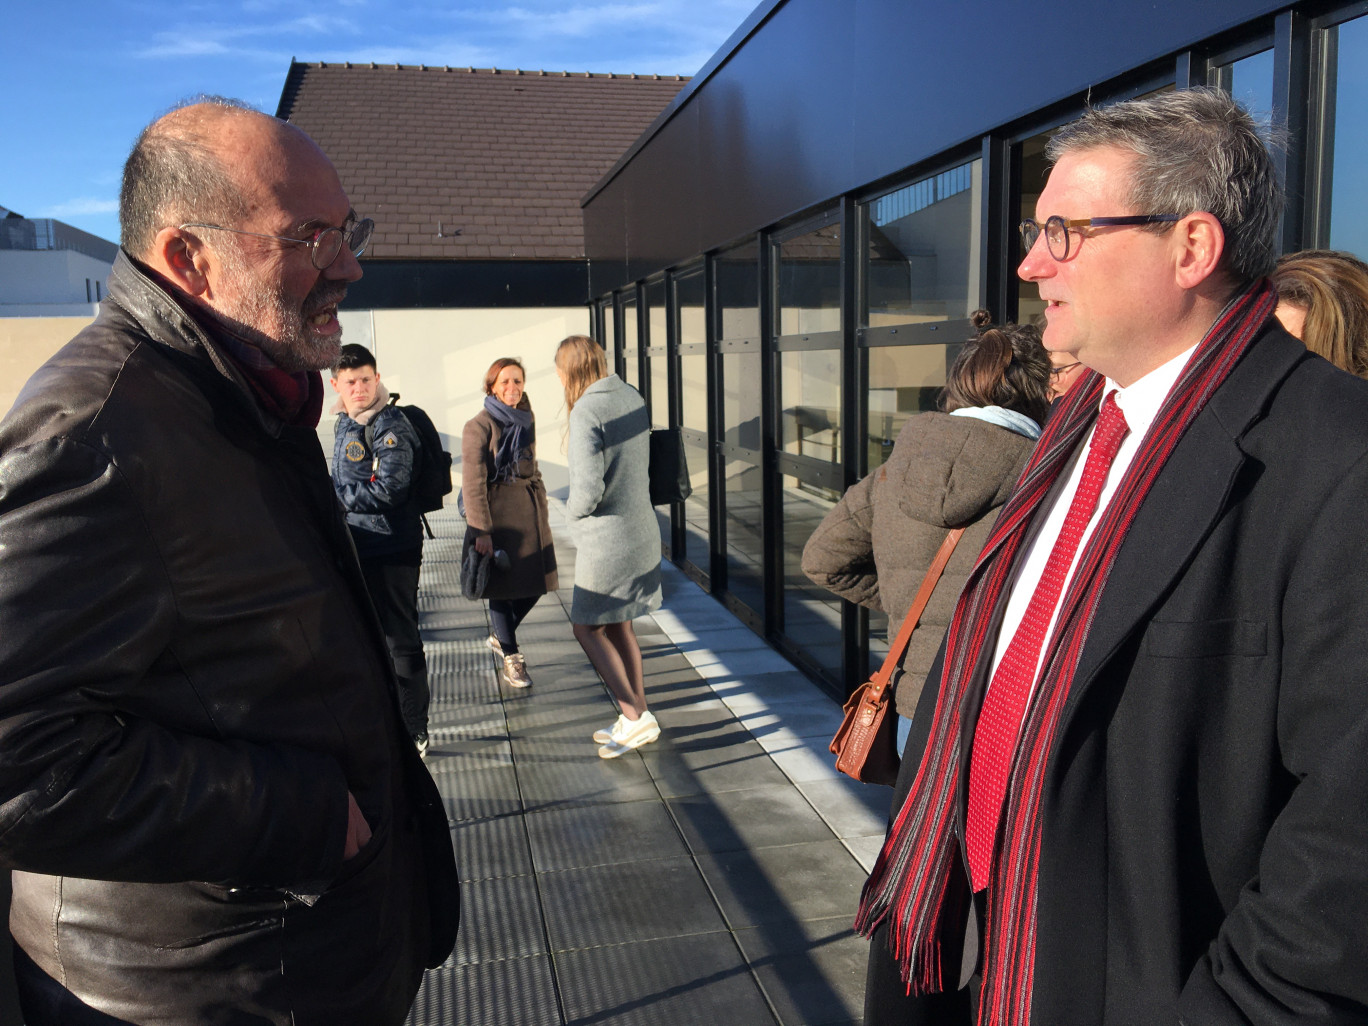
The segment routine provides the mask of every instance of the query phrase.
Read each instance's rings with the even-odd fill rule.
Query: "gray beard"
[[[253,287],[240,290],[233,303],[212,311],[236,335],[262,351],[281,369],[291,373],[326,370],[332,367],[340,357],[342,332],[329,336],[318,335],[311,330],[306,320],[306,311],[314,312],[345,297],[346,285],[320,278],[300,308],[292,309],[278,284],[252,280],[253,276],[234,244],[219,248],[226,270],[238,283],[251,282]],[[265,324],[279,324],[279,337],[268,334],[256,326]]]

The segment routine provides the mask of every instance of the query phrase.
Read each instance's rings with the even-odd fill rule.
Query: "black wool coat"
[[[1032,1020],[1039,1024],[1257,1026],[1368,1023],[1368,655],[1363,628],[1368,601],[1368,384],[1313,356],[1271,320],[1175,447],[1123,542],[1082,653],[1045,779]],[[927,687],[917,710],[895,804],[911,785],[934,711],[935,687]],[[963,710],[958,821],[964,821],[969,756],[984,684],[981,675]]]

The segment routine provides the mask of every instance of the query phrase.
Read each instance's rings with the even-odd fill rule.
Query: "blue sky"
[[[6,9],[4,58],[0,60],[0,137],[6,141],[0,163],[0,204],[27,217],[53,217],[117,242],[116,202],[121,165],[138,131],[157,114],[196,93],[217,93],[242,99],[274,113],[292,56],[299,61],[346,61],[653,74],[694,74],[754,9],[758,0],[520,0],[511,4],[474,0],[335,0],[321,8],[291,0],[222,0],[212,3],[169,3],[156,0],[19,0]]]

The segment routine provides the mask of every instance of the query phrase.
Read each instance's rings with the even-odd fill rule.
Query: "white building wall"
[[[589,314],[585,307],[522,309],[457,309],[342,311],[344,341],[361,343],[375,352],[382,380],[390,390],[401,393],[401,403],[424,407],[459,464],[461,431],[465,423],[483,408],[483,375],[495,358],[519,356],[527,370],[527,391],[537,417],[538,456],[548,489],[554,493],[566,486],[563,394],[552,365],[555,347],[564,336],[589,331]],[[0,417],[9,410],[28,376],[91,320],[87,317],[0,317]],[[318,434],[328,457],[332,456],[335,393],[325,385],[327,396]]]
[[[93,315],[99,298],[103,297],[111,264],[72,250],[0,250],[0,316],[42,316]]]

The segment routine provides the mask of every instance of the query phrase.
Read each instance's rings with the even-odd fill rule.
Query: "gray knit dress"
[[[644,403],[638,392],[612,374],[590,385],[570,412],[568,446],[569,491],[565,506],[572,538],[577,548],[571,614],[572,623],[591,625],[625,622],[657,609],[661,602],[660,579],[661,542],[649,494],[648,472],[650,424]]]

